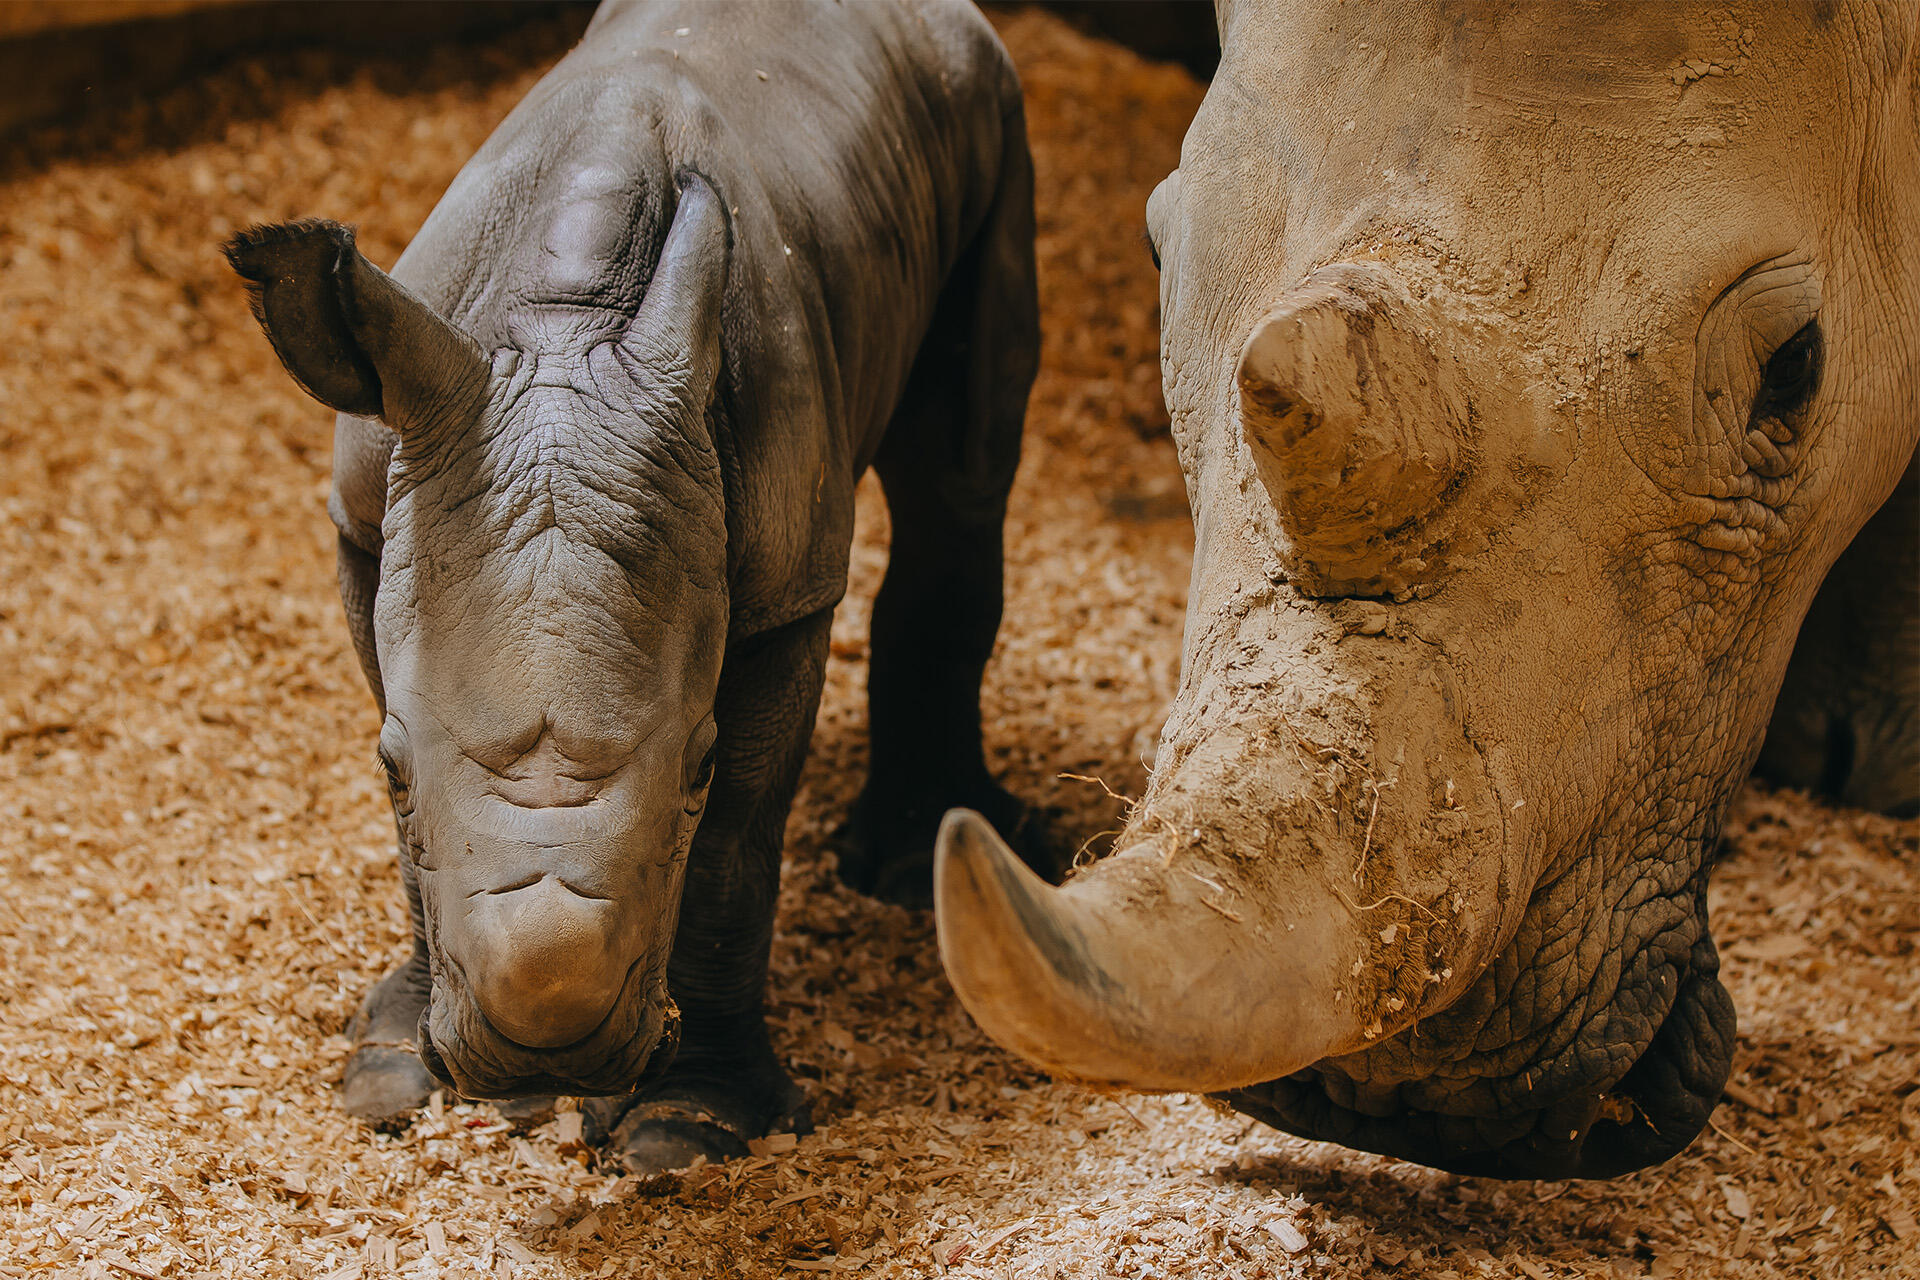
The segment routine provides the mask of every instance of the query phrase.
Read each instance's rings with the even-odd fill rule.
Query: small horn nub
[[[1258,908],[1250,895],[1221,900],[1227,889],[1209,877],[1169,868],[1158,850],[1138,848],[1117,853],[1058,889],[1036,878],[977,813],[955,809],[944,820],[936,846],[935,893],[940,953],[953,987],[972,1016],[998,1043],[1054,1073],[1087,1082],[1152,1090],[1213,1091],[1274,1079],[1364,1041],[1351,999],[1339,1005],[1332,996],[1358,953],[1351,924],[1332,913]]]
[[[1306,590],[1327,594],[1367,594],[1369,585],[1393,584],[1395,564],[1409,552],[1405,530],[1433,510],[1457,477],[1468,414],[1455,362],[1418,331],[1413,306],[1396,276],[1374,263],[1341,263],[1318,270],[1255,327],[1242,352],[1237,373],[1241,422],[1252,456],[1288,538],[1296,581]]]

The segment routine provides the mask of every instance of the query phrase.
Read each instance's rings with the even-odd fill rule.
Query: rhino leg
[[[1920,812],[1920,453],[1916,455],[1895,491],[1834,565],[1803,622],[1755,771],[1776,783],[1808,789],[1843,803],[1909,817]]]
[[[409,957],[372,987],[347,1032],[354,1045],[343,1076],[343,1105],[349,1114],[377,1127],[402,1126],[439,1086],[421,1064],[415,1044],[416,1028],[431,994],[431,975],[421,904],[412,866],[403,844],[399,858],[407,891],[412,932],[412,948]]]
[[[889,568],[874,607],[868,692],[872,760],[869,777],[847,823],[836,836],[840,878],[857,891],[913,908],[931,906],[933,840],[946,810],[960,806],[980,811],[1010,840],[1021,824],[1023,805],[990,777],[982,754],[979,690],[1001,611],[1001,521],[998,513],[970,522],[944,505],[937,491],[912,477],[882,470],[894,528]]]
[[[892,530],[889,565],[872,616],[868,686],[871,763],[868,780],[837,840],[840,877],[855,890],[911,907],[931,907],[933,848],[940,820],[951,807],[972,808],[985,816],[1019,849],[1024,806],[989,776],[981,746],[980,685],[1002,615],[1003,516],[1018,460],[1027,395],[1037,366],[1038,334],[1034,299],[1030,180],[1024,148],[1011,154],[996,205],[950,282],[875,462],[888,501]]]
[[[715,1162],[747,1154],[747,1142],[771,1132],[808,1132],[812,1126],[806,1099],[775,1055],[765,1026],[763,1002],[786,821],[819,702],[828,650],[831,612],[823,611],[729,648],[713,713],[719,730],[714,776],[707,807],[691,846],[667,982],[681,1016],[678,1053],[660,1078],[633,1097],[598,1101],[587,1108],[588,1118],[609,1149],[634,1173],[652,1173],[686,1166],[698,1155]]]
[[[408,957],[369,991],[347,1032],[354,1045],[343,1079],[343,1105],[350,1115],[377,1126],[403,1125],[437,1086],[420,1061],[413,1044],[417,1022],[431,995],[431,976],[420,898],[403,840],[398,852],[409,905],[413,947]],[[356,653],[375,699],[384,709],[384,699],[373,636],[372,611],[379,573],[379,558],[342,535],[338,542],[338,574],[342,600]]]

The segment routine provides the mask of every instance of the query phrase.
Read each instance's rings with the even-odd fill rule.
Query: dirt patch
[[[982,1040],[945,987],[927,920],[840,891],[823,848],[861,777],[865,615],[884,557],[880,506],[869,488],[813,757],[793,816],[771,999],[778,1041],[815,1097],[818,1134],[730,1166],[642,1184],[595,1171],[569,1115],[519,1136],[486,1106],[442,1105],[401,1136],[370,1134],[336,1109],[343,1026],[361,993],[402,951],[405,923],[373,747],[376,721],[339,620],[325,515],[329,423],[276,368],[215,248],[249,221],[317,213],[357,221],[372,258],[390,263],[458,167],[564,45],[571,28],[550,22],[475,49],[357,65],[323,54],[253,59],[114,120],[26,139],[0,187],[0,801],[0,1275],[314,1277],[856,1274],[894,1277],[1679,1276],[1916,1275],[1920,1030],[1913,1003],[1920,827],[1752,791],[1738,805],[1712,904],[1743,1026],[1731,1099],[1693,1149],[1665,1167],[1608,1184],[1502,1184],[1463,1179],[1293,1139],[1188,1099],[1103,1096],[1051,1083]],[[1138,795],[1144,750],[1174,683],[1191,532],[1156,389],[1154,277],[1139,230],[1145,193],[1171,166],[1200,90],[1182,70],[1148,65],[1033,13],[999,19],[1026,79],[1039,175],[1047,348],[1013,520],[1008,622],[985,708],[995,765],[1075,842],[1116,827],[1119,806],[1077,773]]]

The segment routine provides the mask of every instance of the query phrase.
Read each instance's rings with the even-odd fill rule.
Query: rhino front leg
[[[401,865],[407,892],[413,939],[409,956],[370,989],[347,1032],[354,1045],[343,1078],[343,1105],[350,1115],[378,1127],[403,1126],[439,1086],[420,1062],[415,1041],[417,1025],[431,995],[431,975],[420,900],[411,863],[402,846]]]
[[[909,468],[887,469],[881,473],[893,522],[889,567],[873,609],[868,687],[871,758],[869,776],[846,825],[837,835],[840,878],[856,891],[915,909],[931,906],[933,845],[941,818],[952,807],[974,808],[1015,844],[1025,808],[990,776],[984,760],[979,700],[981,681],[1000,621],[1002,588],[1002,517],[998,505],[979,513],[957,511],[938,487]]]
[[[399,856],[408,902],[413,945],[409,956],[370,990],[348,1030],[354,1045],[343,1079],[343,1105],[350,1115],[378,1126],[401,1125],[425,1102],[437,1085],[421,1063],[414,1045],[415,1028],[431,994],[431,978],[421,901],[403,838],[399,839]],[[341,597],[355,651],[377,703],[384,709],[384,697],[373,636],[372,612],[379,574],[379,558],[342,535],[338,542],[338,574]]]
[[[1756,771],[1773,782],[1804,788],[1843,803],[1903,816],[1920,813],[1920,453],[1916,455],[1894,493],[1865,526],[1835,564],[1809,610],[1791,658]]]
[[[786,821],[820,698],[829,643],[830,611],[825,611],[740,643],[727,654],[714,711],[719,732],[710,798],[690,851],[668,977],[669,990],[681,1015],[679,1049],[664,1076],[634,1099],[599,1099],[587,1108],[590,1122],[612,1129],[605,1142],[632,1172],[649,1173],[688,1166],[697,1155],[714,1162],[746,1155],[748,1141],[771,1132],[808,1132],[812,1126],[806,1099],[777,1058],[768,1039],[763,1002]]]

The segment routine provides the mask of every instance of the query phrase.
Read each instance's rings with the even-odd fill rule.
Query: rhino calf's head
[[[321,221],[256,229],[234,240],[228,256],[252,289],[256,314],[295,381],[340,413],[376,419],[393,432],[373,626],[385,718],[378,741],[432,956],[433,997],[420,1029],[422,1059],[467,1096],[622,1092],[670,1060],[678,1019],[665,984],[687,854],[715,769],[713,709],[728,620],[726,533],[720,466],[707,415],[719,364],[719,309],[729,253],[726,214],[705,181],[688,176],[638,314],[566,304],[524,308],[511,322],[512,343],[491,353],[358,253],[349,229]]]

